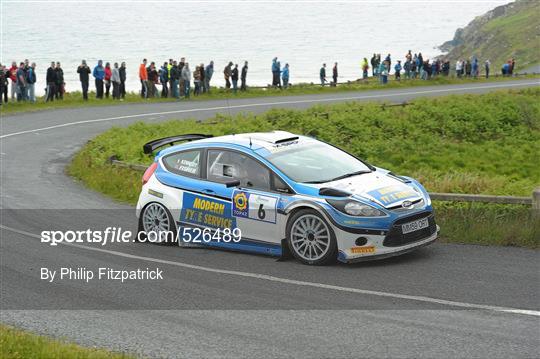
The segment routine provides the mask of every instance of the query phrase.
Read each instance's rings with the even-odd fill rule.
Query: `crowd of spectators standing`
[[[200,63],[192,68],[183,56],[178,62],[172,58],[160,65],[146,59],[142,60],[138,70],[138,76],[141,84],[140,95],[146,99],[157,97],[165,98],[188,99],[192,95],[197,96],[211,91],[211,81],[214,75],[214,61],[210,61],[207,65]],[[383,58],[380,54],[373,54],[370,60],[364,57],[360,65],[363,79],[367,79],[371,69],[371,75],[383,84],[387,84],[392,70],[395,80],[399,82],[402,78],[427,80],[439,76],[448,76],[452,70],[450,61],[438,58],[432,60],[424,58],[421,53],[412,53],[409,49],[403,61],[399,60],[393,62],[391,54]],[[79,77],[83,99],[87,101],[91,78],[93,78],[96,99],[111,98],[122,101],[126,95],[126,86],[127,70],[125,62],[104,63],[100,59],[92,70],[84,59],[76,70]],[[9,87],[11,100],[36,102],[35,87],[37,80],[36,63],[27,60],[18,64],[14,60],[9,68],[0,64],[0,96],[2,101],[7,103],[9,99],[8,92]],[[46,71],[45,101],[63,100],[65,91],[64,72],[59,62],[52,62]],[[244,61],[243,67],[229,61],[223,70],[226,89],[234,92],[247,90],[248,61]],[[481,64],[477,57],[456,61],[454,68],[455,74],[458,78],[466,77],[475,78],[479,77],[482,70],[485,77],[489,78],[491,71],[491,64],[488,58]],[[272,81],[271,86],[275,88],[286,89],[290,86],[290,68],[287,62],[283,67],[277,56],[271,62]],[[322,64],[319,73],[320,86],[337,85],[339,75],[337,62],[332,66],[331,81],[328,81],[326,63]],[[501,68],[501,75],[506,76],[513,76],[515,66],[515,58],[510,58]]]

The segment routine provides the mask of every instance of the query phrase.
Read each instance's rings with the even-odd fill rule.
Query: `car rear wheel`
[[[161,204],[156,202],[153,202],[146,205],[142,211],[140,217],[139,231],[143,233],[139,234],[146,242],[161,244],[174,244],[177,232],[175,224],[171,214],[166,207]]]
[[[335,261],[337,254],[337,247],[334,233],[326,221],[317,211],[309,209],[297,211],[289,220],[287,228],[287,238],[289,247],[295,258],[306,264],[317,265],[324,265]]]

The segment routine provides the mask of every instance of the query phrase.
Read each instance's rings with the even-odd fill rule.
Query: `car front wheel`
[[[289,247],[295,258],[306,264],[317,265],[324,265],[335,261],[337,256],[337,247],[334,233],[326,221],[317,211],[310,209],[306,209],[296,212],[290,219],[287,226],[287,238]]]

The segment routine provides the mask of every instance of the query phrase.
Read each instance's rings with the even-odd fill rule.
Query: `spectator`
[[[82,90],[83,100],[87,101],[88,99],[89,77],[89,76],[91,72],[90,68],[87,65],[86,60],[82,60],[82,64],[78,66],[77,71],[81,84]]]
[[[104,79],[105,91],[105,96],[108,100],[109,97],[111,84],[112,71],[109,62],[107,62],[105,66],[105,75]]]
[[[338,76],[338,64],[336,61],[332,70],[332,77],[334,86],[338,85],[337,84]]]
[[[326,65],[324,62],[320,70],[320,78],[321,86],[324,86],[327,80],[326,79]]]
[[[235,93],[237,92],[239,75],[238,64],[235,64],[231,74],[231,78],[233,87],[233,92]]]
[[[289,84],[289,65],[290,64],[286,63],[282,71],[282,75],[281,75],[283,83],[283,88],[286,89],[288,88]]]
[[[387,84],[388,80],[389,71],[388,70],[388,63],[386,60],[380,64],[378,73],[380,78],[380,82],[383,84]]]
[[[280,87],[281,89],[280,75],[281,71],[279,62],[277,61],[278,59],[276,56],[272,61],[272,68],[271,66],[272,72],[272,85],[275,89],[275,87]]]
[[[173,93],[172,89],[173,85],[173,82],[171,78],[171,72],[173,65],[174,62],[173,59],[169,59],[168,65],[167,66],[168,76],[169,92],[168,90],[169,97],[173,97]]]
[[[225,85],[226,89],[230,89],[231,85],[230,80],[230,78],[232,74],[232,67],[233,63],[231,62],[229,62],[227,66],[224,68],[224,72]]]
[[[411,78],[411,59],[407,59],[403,66],[403,68],[406,80]]]
[[[367,79],[368,76],[369,66],[367,58],[364,58],[361,65],[362,70],[363,74],[363,79]]]
[[[120,89],[119,89],[121,100],[122,101],[124,100],[126,93],[125,83],[126,81],[126,63],[124,62],[122,62],[120,68],[119,67],[120,85]]]
[[[189,68],[189,64],[186,62],[183,67],[182,70],[182,77],[184,84],[184,96],[186,99],[190,97],[190,88],[191,76],[192,76],[191,72]]]
[[[510,63],[508,62],[506,62],[502,67],[501,71],[503,76],[507,76],[509,75],[510,67]]]
[[[95,78],[96,94],[96,98],[99,99],[103,99],[104,85],[105,71],[102,60],[99,60],[93,71],[93,77]]]
[[[391,54],[388,54],[385,59],[386,62],[387,60],[387,68],[390,73],[391,65]]]
[[[195,66],[195,68],[193,72],[194,90],[194,95],[197,96],[200,94],[201,86],[201,73],[200,66]]]
[[[245,61],[244,65],[241,70],[241,91],[246,91],[247,87],[246,88],[246,83],[248,68],[248,61]]]
[[[509,75],[513,75],[515,67],[515,58],[512,57],[511,61],[510,59],[509,62]]]
[[[402,68],[401,61],[399,60],[398,59],[397,63],[394,68],[395,72],[395,80],[400,81],[401,73],[400,75]]]
[[[63,95],[65,91],[64,86],[65,85],[64,80],[64,74],[59,61],[58,63],[57,61],[55,70],[56,74],[56,94],[55,92],[56,99],[63,99]]]
[[[181,95],[183,98],[185,91],[185,86],[184,81],[182,75],[182,71],[185,64],[185,59],[186,58],[182,57],[178,65],[179,75],[180,73],[179,86]]]
[[[489,78],[490,68],[490,60],[488,60],[490,59],[486,60],[484,64],[485,72],[485,78],[487,79]]]
[[[421,53],[418,53],[417,60],[417,71],[420,73],[422,73],[423,65],[424,65],[424,61],[423,57]]]
[[[162,89],[161,96],[163,98],[167,98],[168,96],[168,92],[169,72],[168,63],[164,62],[163,66],[160,68],[159,75],[160,81],[162,85]]]
[[[16,74],[18,70],[18,67],[16,61],[13,61],[11,66],[9,70],[9,78],[11,81],[11,99],[12,101],[16,99],[17,91],[18,91],[17,80],[17,76]]]
[[[148,93],[148,97],[158,97],[158,92],[156,86],[159,82],[159,76],[158,71],[157,71],[155,66],[155,62],[151,62],[150,66],[147,68],[148,80],[147,87]]]
[[[112,93],[113,99],[119,100],[120,98],[120,82],[121,82],[120,78],[120,74],[119,67],[117,62],[115,62],[112,70],[111,79],[112,84],[113,88],[113,92]]]
[[[141,84],[141,97],[144,98],[148,98],[148,87],[147,89],[148,83],[148,77],[146,63],[147,65],[147,59],[143,59],[143,60],[139,67],[139,76]]]
[[[472,68],[471,63],[468,59],[465,64],[465,73],[466,77],[471,77]]]
[[[478,61],[476,57],[473,59],[472,66],[472,74],[475,79],[478,77],[479,69]]]
[[[0,64],[0,105],[2,102],[2,98],[4,103],[8,103],[8,76],[9,78],[8,71],[5,65]]]
[[[204,93],[205,91],[205,67],[203,63],[202,62],[199,66],[200,72],[200,93]]]
[[[37,63],[33,62],[26,72],[28,95],[27,99],[28,99],[32,102],[36,103],[35,90],[35,84],[37,80],[37,77],[35,69],[36,69],[36,64]]]
[[[24,62],[20,62],[19,68],[16,73],[17,84],[18,88],[17,93],[17,101],[26,101],[26,95],[27,93],[26,88],[27,84],[26,75],[24,70],[25,66]]]
[[[463,66],[462,61],[458,59],[456,63],[455,70],[456,70],[456,74],[458,78],[461,78],[463,70]]]
[[[416,79],[417,77],[417,71],[418,67],[417,62],[417,58],[415,54],[416,61],[414,58],[410,65],[411,67],[411,77],[412,79]]]
[[[47,93],[46,102],[50,101],[54,101],[54,99],[56,91],[55,87],[56,85],[56,80],[55,61],[51,62],[51,66],[47,69],[46,77],[47,87]]]
[[[406,59],[406,61],[412,61],[412,55],[411,50],[408,50],[408,52],[405,57]]]
[[[178,64],[177,61],[173,61],[173,65],[171,68],[170,74],[171,90],[171,96],[177,99],[181,98],[180,97],[178,88],[180,75],[178,68]]]
[[[450,64],[449,60],[445,60],[443,64],[442,71],[444,76],[448,76],[450,71]]]
[[[377,57],[375,53],[374,52],[373,56],[370,61],[372,70],[372,76],[375,76],[377,69],[378,66],[377,61]]]
[[[206,66],[205,71],[205,89],[209,94],[210,92],[210,82],[213,75],[214,69],[214,62],[212,61],[210,61],[209,65]]]

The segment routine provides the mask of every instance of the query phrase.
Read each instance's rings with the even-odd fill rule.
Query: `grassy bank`
[[[0,357],[6,359],[24,359],[67,358],[90,359],[104,359],[108,358],[119,359],[126,359],[135,357],[119,353],[115,353],[101,349],[89,348],[85,348],[71,343],[33,334],[4,325],[0,325]]]
[[[537,162],[540,148],[540,89],[535,88],[516,91],[503,91],[482,95],[465,95],[416,100],[412,106],[381,109],[379,104],[352,103],[320,106],[316,106],[304,111],[276,109],[260,115],[243,114],[233,117],[219,116],[200,123],[192,120],[174,121],[157,124],[137,123],[126,128],[113,128],[88,143],[75,157],[67,171],[91,188],[121,201],[135,203],[140,189],[141,173],[127,169],[113,168],[105,162],[113,154],[128,162],[149,164],[153,159],[143,154],[142,145],[151,139],[184,133],[200,132],[214,135],[280,129],[314,136],[337,145],[378,166],[419,179],[429,191],[444,192],[529,196],[534,188],[540,185],[540,167]],[[537,247],[540,235],[540,223],[532,218],[527,207],[468,204],[436,203],[444,240],[455,242],[510,245]]]
[[[519,71],[540,63],[540,36],[538,30],[538,15],[540,11],[540,1],[518,0],[496,8],[485,14],[476,18],[464,28],[457,31],[454,39],[442,45],[442,48],[450,50],[444,57],[452,61],[459,59],[466,59],[477,56],[482,66],[485,60],[490,59],[492,66],[492,72],[498,72],[508,59],[515,57],[516,61],[516,69]]]
[[[370,78],[365,81],[340,84],[335,87],[328,86],[322,87],[318,85],[304,84],[295,85],[286,90],[267,88],[249,88],[244,92],[233,93],[222,88],[213,88],[211,94],[203,94],[199,96],[192,96],[188,101],[245,98],[272,96],[282,96],[316,94],[383,89],[390,89],[437,85],[492,82],[513,80],[517,78],[499,77],[493,77],[487,80],[483,78],[476,79],[447,77],[440,76],[434,79],[426,80],[415,79],[398,81],[391,80],[387,85],[381,85],[376,79]],[[41,97],[37,103],[19,102],[10,102],[1,106],[0,110],[3,115],[25,112],[47,110],[63,108],[73,108],[91,106],[118,105],[128,103],[167,102],[177,101],[170,99],[153,98],[147,100],[143,99],[136,93],[129,93],[123,101],[118,101],[111,98],[101,100],[95,99],[95,93],[89,93],[89,101],[83,101],[80,92],[65,93],[64,99],[60,101],[46,102]],[[532,75],[516,77],[520,79],[529,78],[540,78],[540,76]]]

